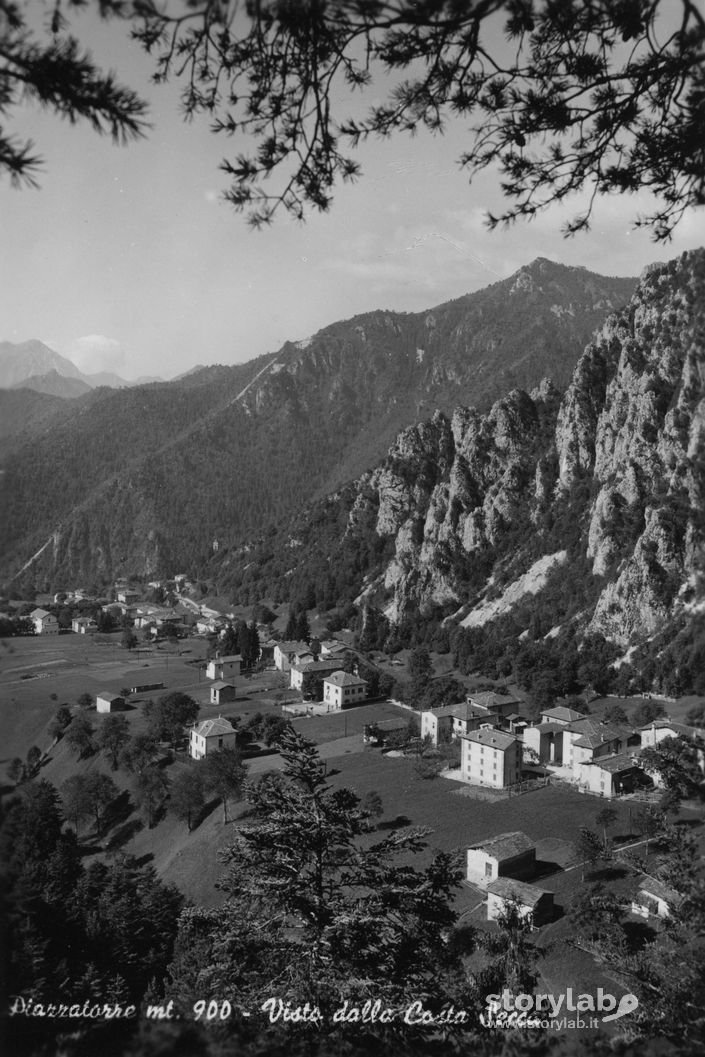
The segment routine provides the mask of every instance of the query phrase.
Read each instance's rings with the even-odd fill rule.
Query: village
[[[132,731],[142,731],[144,702],[178,690],[198,704],[198,719],[184,729],[173,767],[196,766],[224,747],[244,750],[252,777],[282,767],[275,746],[243,738],[255,716],[290,722],[315,742],[328,764],[331,783],[352,787],[360,796],[378,796],[381,828],[411,824],[429,827],[431,846],[463,855],[463,883],[455,903],[462,918],[489,929],[510,904],[517,904],[544,947],[568,939],[570,906],[584,888],[585,859],[591,855],[582,831],[601,829],[595,820],[604,811],[603,873],[621,900],[625,915],[659,925],[680,901],[677,892],[655,876],[657,859],[648,855],[658,803],[664,792],[664,776],[645,763],[643,753],[681,735],[699,744],[699,767],[705,767],[704,731],[682,721],[685,704],[671,702],[659,717],[641,725],[614,721],[614,700],[587,701],[584,711],[559,703],[532,716],[522,695],[508,688],[468,689],[463,700],[438,708],[416,711],[398,697],[370,696],[352,634],[287,641],[280,637],[285,607],[275,623],[257,625],[259,657],[245,669],[242,657],[223,648],[236,614],[193,602],[187,577],[147,585],[169,604],[144,601],[144,591],[119,581],[99,612],[111,614],[114,631],[103,635],[98,612],[58,622],[57,607],[88,603],[83,592],[63,592],[29,612],[35,635],[6,640],[0,679],[12,735],[10,755],[22,756],[33,743],[42,751],[40,773],[59,786],[73,770],[100,767],[100,757],[75,762],[61,743],[51,743],[45,731],[55,702],[88,693],[98,726],[109,715],[124,714]],[[125,850],[153,857],[165,876],[205,903],[218,902],[214,890],[216,850],[227,841],[228,829],[212,809],[185,838],[169,817],[153,828],[133,828]],[[393,659],[378,653],[364,663],[401,678],[407,659],[403,652]],[[571,972],[582,986],[597,976],[593,958],[579,951]],[[686,803],[683,811],[702,839],[702,808]],[[112,846],[104,834],[97,853]],[[551,959],[543,976],[550,981]]]

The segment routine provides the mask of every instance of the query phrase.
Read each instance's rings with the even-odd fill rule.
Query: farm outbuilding
[[[551,920],[553,913],[553,894],[528,883],[502,877],[488,884],[487,920],[496,920],[512,902],[516,903],[520,917],[529,920],[531,925],[535,927]]]
[[[96,702],[96,711],[100,713],[108,713],[122,710],[125,706],[125,699],[121,695],[108,691],[102,691],[97,695]]]
[[[211,685],[210,692],[210,700],[212,704],[220,704],[232,702],[236,700],[236,689],[233,684],[218,680]]]
[[[468,848],[466,862],[466,879],[470,882],[485,887],[502,876],[515,878],[532,876],[535,870],[536,858],[536,851],[534,843],[526,834],[518,831],[498,835]]]

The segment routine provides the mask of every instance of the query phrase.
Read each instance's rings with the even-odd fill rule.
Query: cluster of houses
[[[517,699],[491,692],[468,695],[465,702],[421,713],[421,735],[429,737],[434,745],[445,738],[459,738],[461,742],[461,773],[453,772],[452,776],[468,783],[495,789],[505,789],[520,782],[527,766],[540,767],[583,791],[610,798],[634,791],[640,786],[660,783],[659,775],[646,773],[639,758],[642,747],[653,747],[665,738],[684,734],[690,737],[702,738],[702,731],[665,719],[657,720],[638,730],[605,722],[564,706],[544,709],[538,723],[530,724],[519,716]]]
[[[278,671],[289,673],[290,688],[305,694],[307,680],[320,680],[322,684],[322,702],[324,711],[338,711],[362,703],[367,697],[368,682],[360,676],[346,672],[341,669],[342,658],[347,648],[343,643],[332,640],[321,642],[320,654],[316,657],[307,643],[302,641],[287,641],[275,643],[273,650],[273,663]]]
[[[465,879],[468,884],[479,889],[487,895],[487,920],[496,920],[512,902],[516,906],[518,914],[536,928],[554,919],[554,894],[533,883],[537,870],[536,845],[524,832],[516,831],[500,834],[466,848]],[[642,874],[637,881],[629,910],[633,913],[646,918],[652,916],[666,919],[682,900],[677,893],[658,879]]]

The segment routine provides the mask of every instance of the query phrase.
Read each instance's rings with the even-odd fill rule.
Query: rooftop
[[[228,655],[217,657],[213,659],[216,664],[222,663],[226,663],[241,662],[241,655]]]
[[[431,712],[439,718],[450,716],[466,721],[474,718],[483,719],[490,719],[485,708],[481,708],[466,701],[443,706],[425,711]]]
[[[548,709],[542,710],[541,714],[542,718],[546,717],[549,721],[552,720],[565,723],[573,723],[585,718],[585,714],[565,706],[556,706]]]
[[[591,761],[591,765],[613,774],[634,769],[636,766],[631,756],[622,753],[596,759]]]
[[[460,736],[469,741],[492,747],[501,751],[505,751],[518,741],[517,736],[493,729],[482,729],[466,734]]]
[[[521,905],[535,907],[542,897],[548,894],[546,891],[528,883],[514,880],[510,878],[499,878],[487,885],[487,891],[502,898],[507,899],[515,898]]]
[[[217,690],[228,689],[234,689],[233,684],[228,683],[222,680],[217,680],[211,684],[211,689]]]
[[[215,719],[204,720],[199,725],[194,728],[196,733],[203,737],[220,736],[235,733],[235,730],[228,720],[219,717]]]
[[[335,671],[336,665],[340,663],[338,660],[328,659],[329,660],[305,661],[298,665],[294,665],[295,670],[305,672],[322,672],[324,671],[331,672]]]
[[[311,653],[310,647],[306,642],[300,641],[282,641],[277,643],[278,646],[281,652],[286,653]]]
[[[519,705],[521,701],[509,695],[500,695],[493,691],[485,691],[476,693],[468,693],[468,699],[471,703],[486,709],[510,704],[513,705]]]
[[[527,835],[520,831],[515,831],[497,835],[477,844],[470,846],[469,850],[482,850],[501,861],[512,858],[522,853],[535,849],[535,844]]]
[[[679,893],[656,878],[644,875],[639,882],[639,891],[643,893],[663,900],[672,906],[677,905],[682,902],[682,898]]]
[[[339,687],[368,685],[365,679],[340,670],[336,670],[324,681]],[[378,728],[381,725],[377,724]]]
[[[703,736],[704,732],[696,728],[682,723],[676,722],[666,719],[659,719],[651,722],[640,728],[642,731],[649,730],[653,728],[662,730],[665,729],[674,731],[676,734],[688,737],[694,737]]]

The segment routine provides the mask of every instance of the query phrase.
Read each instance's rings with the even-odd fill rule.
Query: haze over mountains
[[[493,400],[512,387],[532,388],[548,373],[563,387],[594,328],[629,299],[637,280],[605,277],[539,259],[491,287],[419,313],[370,312],[326,328],[307,341],[286,343],[277,354],[236,366],[203,368],[172,382],[119,390],[96,390],[70,402],[73,414],[46,421],[5,447],[3,488],[6,510],[1,576],[14,577],[29,562],[23,576],[36,585],[94,582],[120,574],[159,575],[180,566],[198,574],[208,568],[215,540],[227,550],[378,463],[400,429],[434,412],[470,404],[487,411]]]
[[[71,360],[61,355],[40,341],[35,339],[17,344],[7,341],[0,342],[0,388],[24,388],[47,394],[69,398],[81,395],[89,390],[102,386],[117,388],[143,384],[162,379],[146,376],[129,382],[113,372],[105,371],[87,374],[80,371]]]

